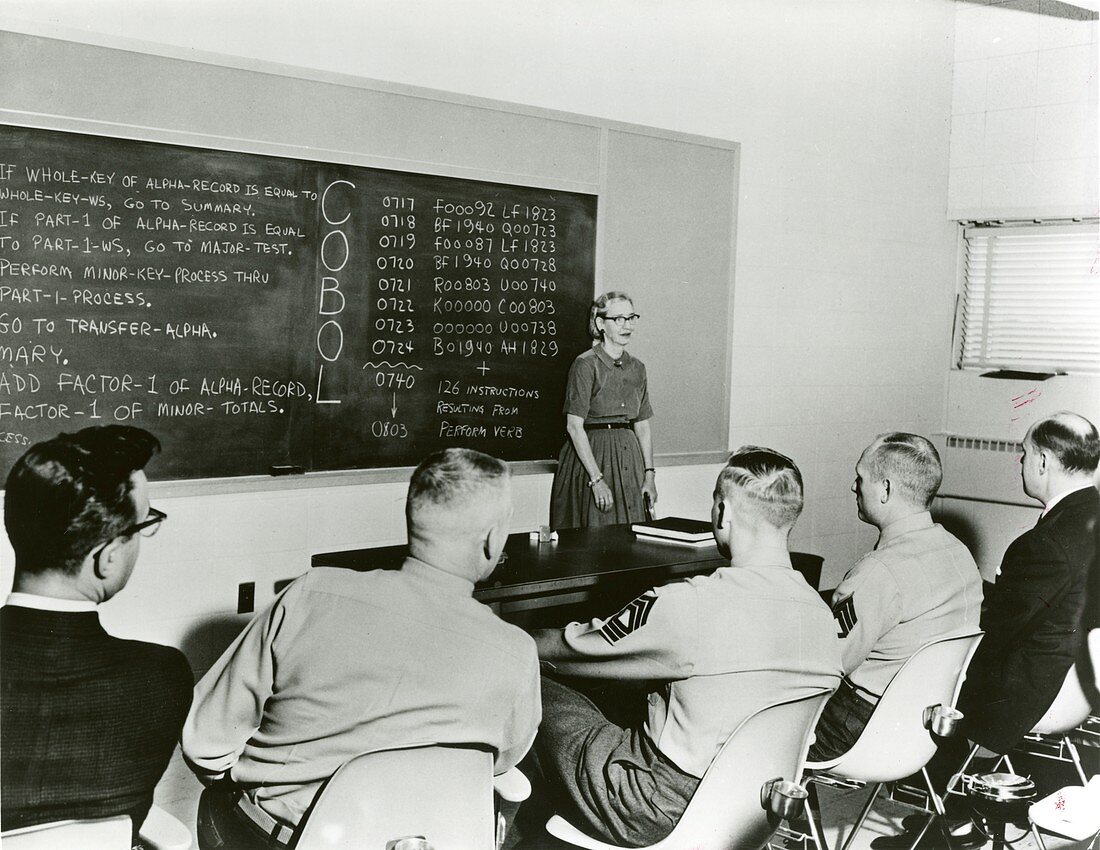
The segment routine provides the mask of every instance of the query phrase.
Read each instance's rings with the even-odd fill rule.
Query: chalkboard
[[[569,363],[588,345],[584,317],[594,289],[595,195],[118,138],[0,125],[0,463],[6,469],[29,443],[89,425],[125,422],[153,430],[168,448],[151,471],[161,479],[263,474],[276,464],[323,470],[411,465],[438,446],[469,446],[512,461],[554,457],[563,439],[562,400]]]

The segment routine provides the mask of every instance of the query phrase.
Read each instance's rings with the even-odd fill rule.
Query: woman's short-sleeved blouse
[[[563,411],[583,418],[587,424],[598,424],[646,420],[653,416],[648,395],[646,370],[642,362],[624,351],[618,360],[613,360],[601,346],[595,346],[576,358],[570,369]]]

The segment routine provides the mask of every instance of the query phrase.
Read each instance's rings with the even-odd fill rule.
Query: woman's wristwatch
[[[652,467],[646,467],[644,470],[645,473],[653,473],[655,476],[656,470],[656,469]]]
[[[590,489],[600,482],[603,481],[605,476],[601,473],[599,476],[589,481],[587,485]]]

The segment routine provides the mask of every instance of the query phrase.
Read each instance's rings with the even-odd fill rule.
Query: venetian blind
[[[974,226],[964,230],[965,254],[958,324],[956,364],[959,368],[995,368],[1074,373],[1100,373],[1100,228],[1095,221],[1088,223],[1018,226]]]

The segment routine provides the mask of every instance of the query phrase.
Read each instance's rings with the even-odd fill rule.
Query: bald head
[[[1068,473],[1094,474],[1100,461],[1100,436],[1095,425],[1083,416],[1067,411],[1063,411],[1054,414],[1034,424],[1029,430],[1026,438],[1034,447],[1049,452]]]
[[[1100,441],[1095,426],[1085,418],[1066,410],[1043,419],[1033,425],[1025,436],[1021,458],[1021,475],[1024,492],[1048,506],[1063,494],[1093,484],[1100,455]]]

